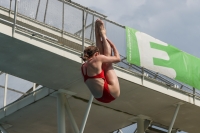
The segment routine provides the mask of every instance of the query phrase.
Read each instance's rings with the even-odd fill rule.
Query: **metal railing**
[[[15,3],[16,0],[12,0],[8,1],[0,0],[0,6],[9,10],[10,16],[13,14],[17,21],[17,16],[24,16],[36,22],[42,23],[50,26],[64,34],[64,32],[80,38],[82,41],[82,51],[84,47],[85,38],[93,43],[95,43],[94,23],[95,19],[100,18],[104,20],[107,32],[107,36],[115,43],[121,55],[121,62],[117,64],[118,66],[128,70],[133,71],[137,73],[142,75],[147,73],[146,77],[160,82],[172,88],[172,89],[176,89],[185,93],[189,95],[193,96],[193,98],[200,98],[200,93],[196,89],[175,80],[169,78],[163,75],[135,65],[129,64],[126,60],[126,45],[120,45],[125,43],[125,29],[124,31],[125,26],[123,26],[106,18],[106,16],[87,8],[80,5],[76,3],[64,0],[34,0],[36,1],[25,0]],[[20,27],[20,25],[15,23],[15,21],[11,24],[13,24],[13,34],[16,27]],[[46,36],[43,34],[38,32],[30,31],[36,34],[41,34],[42,36]],[[47,36],[47,39],[52,39],[52,38]],[[53,38],[54,41],[57,41],[57,39]],[[30,30],[27,27],[26,30]]]
[[[4,92],[2,97],[1,98],[3,102],[1,103],[0,104],[0,108],[8,106],[8,104],[10,104],[15,101],[27,96],[28,95],[33,92],[38,90],[38,89],[42,87],[42,86],[19,78],[2,72],[0,76],[1,81],[0,84],[0,92]],[[3,82],[4,80],[4,84]]]

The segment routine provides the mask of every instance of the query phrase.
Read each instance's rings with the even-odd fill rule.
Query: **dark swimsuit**
[[[110,92],[108,86],[108,84],[105,78],[104,72],[102,69],[102,72],[94,76],[88,76],[87,73],[87,67],[86,69],[86,73],[84,76],[83,69],[83,65],[84,65],[83,63],[81,68],[82,70],[82,74],[84,78],[84,82],[86,82],[87,79],[101,78],[105,81],[104,82],[103,94],[101,98],[94,98],[97,100],[104,103],[108,103],[114,100],[116,99],[110,94]]]

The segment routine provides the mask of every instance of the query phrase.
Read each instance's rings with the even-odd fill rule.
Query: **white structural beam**
[[[12,37],[14,37],[15,31],[16,22],[17,14],[18,0],[15,0],[15,4],[14,17],[14,23],[12,31]]]
[[[66,100],[66,104],[65,102],[66,107],[65,105],[66,109],[67,115],[69,118],[71,124],[75,133],[79,133],[79,130],[75,120],[71,111],[70,106],[67,99]]]
[[[75,120],[71,111],[70,106],[68,102],[68,101],[67,97],[68,98],[73,95],[75,95],[75,93],[65,90],[62,89],[58,90],[58,92],[53,93],[52,96],[56,96],[57,98],[57,113],[58,119],[57,117],[58,125],[58,133],[66,133],[66,125],[65,121],[66,115],[69,119],[71,125],[74,131],[74,133],[79,133],[79,130]],[[66,111],[66,114],[65,113]]]
[[[88,117],[91,107],[93,99],[94,98],[92,94],[91,95],[88,105],[85,115],[82,126],[81,127],[80,133],[83,133],[85,128],[85,127]]]
[[[8,80],[8,74],[5,74],[5,82],[4,95],[4,108],[6,106],[7,102],[7,94]]]
[[[176,110],[171,123],[169,128],[168,133],[171,133],[172,129],[176,119],[180,106],[184,103],[178,103],[176,109]]]
[[[58,125],[57,123],[58,129],[58,133],[66,133],[66,129],[65,125],[66,127],[65,120],[65,99],[66,101],[65,94],[63,93],[58,93],[57,96],[57,119]]]
[[[36,89],[36,83],[33,83],[33,91],[37,90]]]

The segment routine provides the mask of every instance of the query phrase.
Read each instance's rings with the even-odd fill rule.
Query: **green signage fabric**
[[[158,72],[165,75],[169,77],[180,81],[198,89],[200,89],[200,59],[185,52],[184,52],[173,46],[163,42],[148,35],[131,28],[127,27],[126,26],[126,30],[127,52],[127,62]]]

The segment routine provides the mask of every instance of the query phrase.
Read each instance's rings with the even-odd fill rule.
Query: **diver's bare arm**
[[[119,53],[117,49],[113,43],[111,41],[107,40],[111,47],[112,49],[113,47],[114,56],[110,56],[100,55],[96,58],[103,63],[115,63],[120,62],[120,57]]]
[[[121,59],[120,60],[120,56],[119,53],[115,45],[108,39],[106,39],[110,45],[113,50],[114,54],[114,55],[118,60],[119,63]]]

